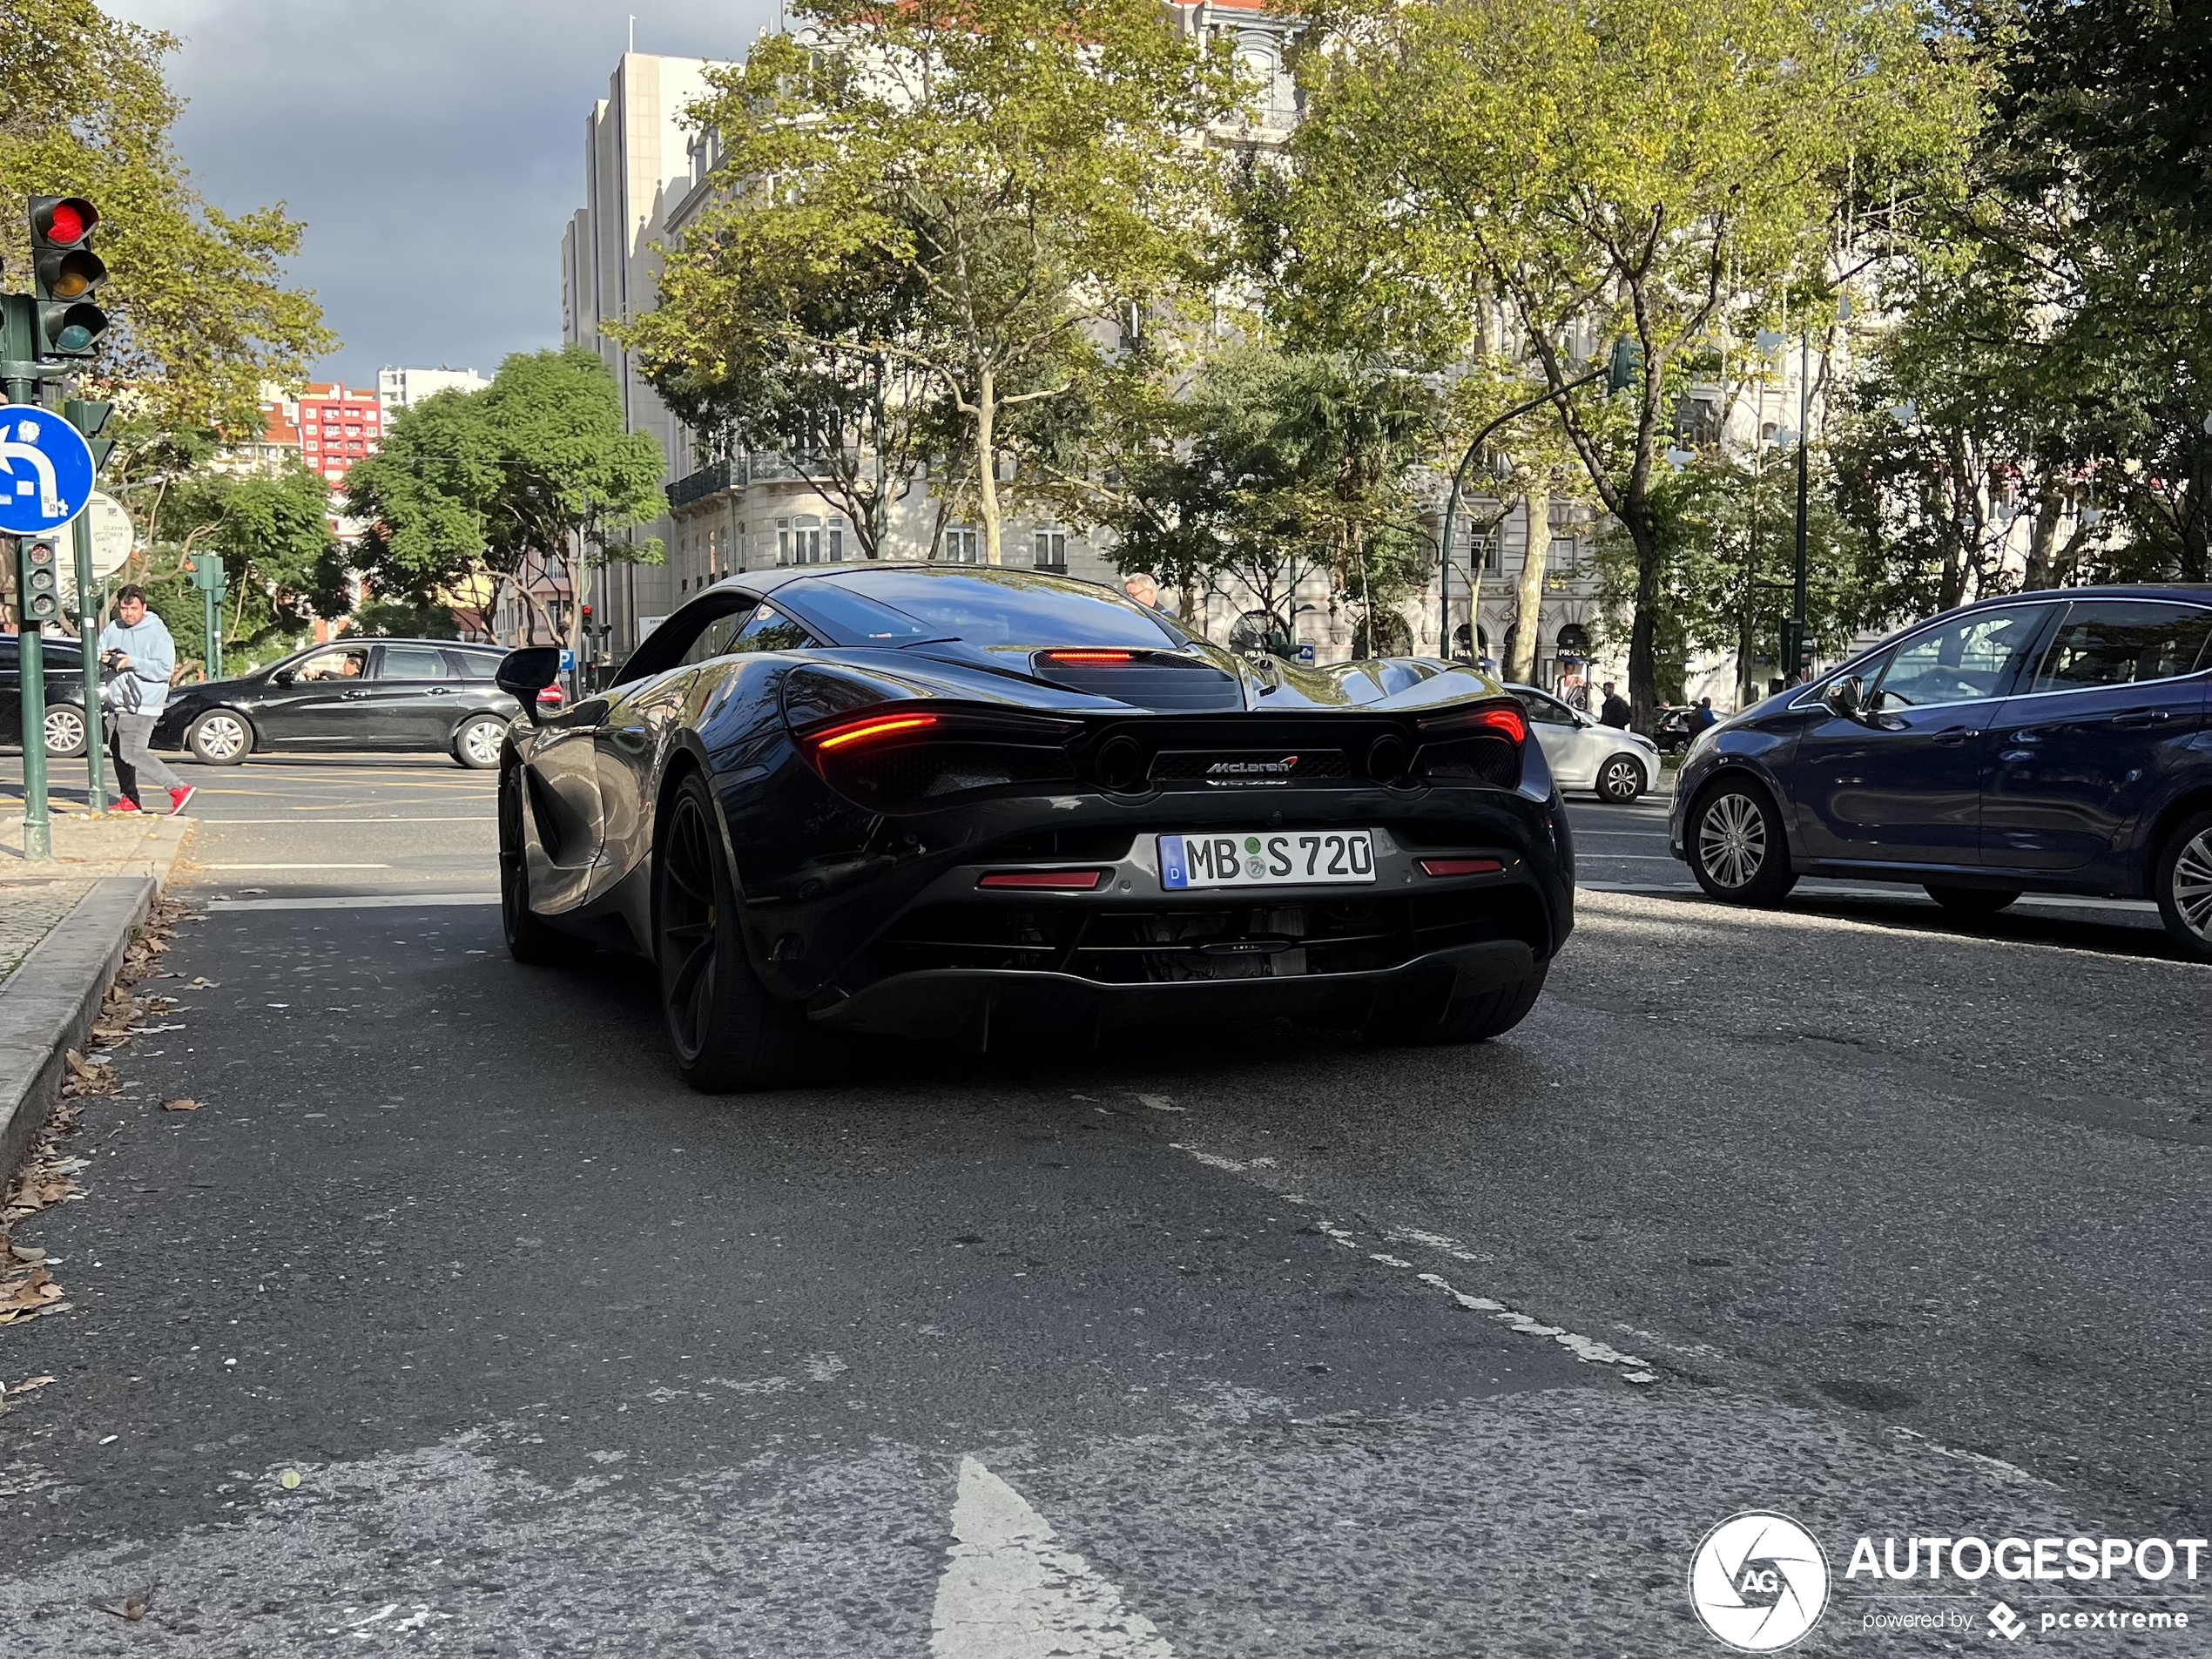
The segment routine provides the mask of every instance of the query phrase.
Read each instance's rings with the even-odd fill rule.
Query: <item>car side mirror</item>
[[[297,680],[297,671],[289,667],[276,669],[271,675],[272,682],[280,687],[291,687]]]
[[[543,723],[538,704],[538,693],[554,683],[559,674],[562,653],[558,647],[523,647],[509,651],[501,661],[494,678],[499,689],[517,699],[534,725]]]
[[[1824,705],[1838,717],[1858,723],[1863,723],[1865,718],[1863,702],[1864,691],[1861,680],[1856,676],[1845,676],[1832,683],[1825,691],[1822,698]]]

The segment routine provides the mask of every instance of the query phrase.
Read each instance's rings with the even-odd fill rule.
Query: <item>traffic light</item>
[[[56,541],[46,537],[24,537],[18,540],[17,575],[20,625],[35,628],[60,619],[61,610]]]
[[[95,301],[95,289],[107,276],[105,266],[89,245],[90,235],[100,219],[97,210],[87,199],[71,197],[31,197],[28,204],[37,309],[37,347],[40,356],[90,357],[108,325],[107,315]]]
[[[112,402],[71,399],[64,403],[64,416],[86,440],[92,455],[96,471],[104,466],[115,446],[115,440],[100,435],[111,421],[114,408]]]
[[[1615,341],[1608,365],[1606,383],[1608,395],[1613,395],[1631,388],[1643,369],[1643,353],[1642,346],[1623,336]]]

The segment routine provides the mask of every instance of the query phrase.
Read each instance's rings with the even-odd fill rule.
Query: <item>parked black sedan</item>
[[[502,653],[495,649],[427,639],[345,639],[307,650],[251,674],[173,689],[153,736],[156,746],[185,749],[208,765],[236,765],[255,752],[412,751],[448,753],[463,766],[489,769],[497,764],[501,739],[522,706],[495,683]]]
[[[1671,843],[1708,894],[1730,902],[1776,904],[1803,874],[1916,882],[1945,907],[1964,915],[1992,915],[2028,892],[2154,899],[2175,945],[2191,959],[2212,962],[2212,587],[2141,586],[2032,592],[1975,603],[1902,631],[1810,686],[1776,696],[1699,735],[1677,779]]]
[[[660,625],[602,694],[510,732],[500,765],[499,835],[504,927],[517,959],[545,963],[597,943],[651,959],[680,1071],[704,1089],[772,1088],[800,1076],[817,1036],[848,1032],[988,1044],[1015,1031],[1095,1042],[1102,1031],[1177,1018],[1235,1028],[1278,1016],[1356,1028],[1391,1042],[1477,1042],[1513,1027],[1529,1011],[1572,925],[1572,855],[1564,810],[1522,708],[1494,681],[1470,669],[1396,658],[1312,669],[1224,651],[1110,589],[1027,572],[889,563],[753,572],[710,589]],[[555,652],[511,656],[502,681],[522,697],[552,679]]]
[[[46,638],[41,647],[44,677],[45,748],[49,757],[72,758],[84,753],[88,729],[84,705],[81,652],[75,639]],[[10,631],[0,634],[0,747],[20,747],[22,714],[18,635]]]

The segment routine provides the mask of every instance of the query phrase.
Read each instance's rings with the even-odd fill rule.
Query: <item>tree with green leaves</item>
[[[1757,320],[1789,292],[1801,322],[1828,287],[1846,207],[1878,200],[1881,219],[1853,221],[1863,240],[1948,193],[1978,111],[1971,78],[1913,8],[1870,0],[1419,0],[1399,3],[1315,7],[1304,73],[1308,113],[1291,145],[1298,185],[1339,222],[1331,257],[1363,271],[1378,315],[1407,314],[1420,327],[1456,310],[1470,339],[1482,327],[1540,371],[1569,445],[1638,559],[1629,651],[1631,700],[1639,730],[1655,725],[1662,550],[1651,494],[1688,364],[1724,327]],[[1618,335],[1642,354],[1636,385],[1617,399],[1568,390],[1586,357]]]
[[[808,263],[802,280],[830,293],[914,296],[915,311],[866,302],[857,316],[813,316],[801,305],[774,310],[774,329],[811,364],[846,358],[838,378],[913,372],[959,415],[986,560],[1000,563],[1009,415],[1025,405],[1066,397],[1106,356],[1106,343],[1127,319],[1172,307],[1204,273],[1201,229],[1213,215],[1219,175],[1203,134],[1238,95],[1230,53],[1184,37],[1151,0],[918,0],[887,8],[867,0],[809,0],[796,11],[797,31],[759,40],[743,66],[710,73],[717,91],[695,113],[716,134],[725,196],[667,256],[664,287],[678,302],[675,330],[697,329],[698,346],[655,332],[648,347],[652,361],[710,378],[746,353],[717,354],[711,342],[722,324],[704,311],[772,246]]]
[[[658,563],[664,555],[658,539],[637,540],[624,533],[664,511],[664,458],[651,435],[625,432],[618,389],[598,355],[585,347],[573,346],[508,357],[488,388],[473,393],[442,392],[401,413],[386,434],[382,450],[348,470],[347,511],[370,523],[356,556],[361,573],[381,597],[419,601],[509,581],[548,633],[580,645],[580,607],[589,571],[610,563]],[[565,567],[575,595],[565,630],[557,629],[530,587],[532,577]]]
[[[303,227],[279,206],[233,215],[204,200],[175,152],[171,134],[182,105],[165,83],[161,61],[178,46],[174,37],[109,17],[90,0],[11,0],[0,10],[0,196],[15,204],[29,194],[84,195],[102,214],[95,241],[112,275],[99,297],[113,320],[88,377],[131,389],[143,413],[170,427],[256,430],[262,384],[300,381],[310,362],[336,347],[312,296],[286,286],[283,264],[298,252]],[[20,212],[0,215],[0,263],[18,273],[28,266],[27,226]]]
[[[1381,640],[1399,601],[1423,588],[1435,550],[1416,513],[1408,484],[1412,469],[1433,448],[1436,400],[1420,380],[1335,354],[1289,353],[1263,344],[1227,345],[1205,361],[1188,387],[1146,421],[1133,422],[1114,469],[1119,484],[1100,487],[1103,516],[1120,538],[1113,557],[1123,570],[1147,572],[1182,592],[1186,619],[1198,594],[1214,594],[1239,609],[1265,611],[1285,635],[1292,631],[1312,578],[1324,576],[1332,600],[1351,604],[1369,640]]]
[[[328,516],[329,499],[324,480],[295,463],[273,474],[246,474],[200,468],[188,473],[174,486],[149,496],[143,547],[133,557],[127,576],[146,588],[150,603],[175,635],[180,658],[206,657],[202,596],[189,580],[194,554],[213,552],[224,560],[228,591],[222,625],[226,658],[250,661],[271,647],[281,650],[303,635],[315,618],[347,615],[351,603]]]

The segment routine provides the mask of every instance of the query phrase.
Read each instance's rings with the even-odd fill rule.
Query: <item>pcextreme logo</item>
[[[1717,1640],[1743,1652],[1772,1652],[1791,1647],[1815,1627],[1829,1602],[1830,1571],[1824,1554],[1809,1532],[1788,1517],[1754,1510],[1730,1516],[1707,1532],[1693,1555],[1689,1575],[1689,1595],[1701,1622]]]

